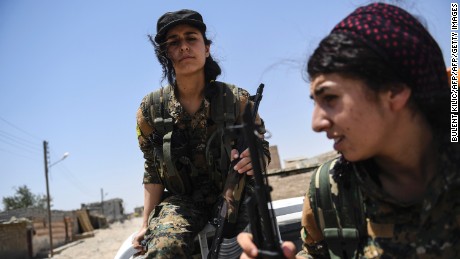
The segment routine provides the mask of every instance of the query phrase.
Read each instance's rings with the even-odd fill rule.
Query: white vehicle
[[[294,242],[298,250],[301,248],[300,229],[303,201],[304,197],[297,197],[287,199],[272,201],[272,207],[275,213],[279,232],[282,240]],[[214,226],[208,223],[203,230],[198,235],[195,240],[196,242],[195,248],[196,252],[196,256],[193,258],[199,258],[206,259],[208,255],[212,242],[215,230]],[[236,237],[231,239],[224,239],[220,249],[219,258],[237,258],[242,251],[236,241]],[[136,233],[134,233],[126,239],[119,249],[114,259],[130,259],[137,251],[132,247],[131,242]]]

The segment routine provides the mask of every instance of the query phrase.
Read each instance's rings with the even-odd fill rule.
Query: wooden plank
[[[82,227],[84,233],[85,232],[91,232],[94,230],[90,222],[90,220],[86,210],[79,210],[77,211],[76,212],[78,220],[78,221]]]
[[[65,229],[61,228],[57,229],[53,228],[52,231],[53,229],[53,236],[54,234],[54,233],[59,234],[64,234],[65,236]]]
[[[45,235],[43,236],[49,235],[49,231],[48,227],[41,227],[39,228],[34,228],[35,232],[36,235],[41,236]],[[65,227],[60,226],[54,227],[56,226],[52,225],[52,229],[53,235],[56,233],[66,233],[66,231]]]
[[[35,235],[40,236],[45,236],[49,235],[49,232],[48,228],[44,228],[40,229],[35,229]]]
[[[64,217],[65,226],[66,236],[66,242],[71,242],[73,239],[73,219],[69,217]]]
[[[63,228],[65,228],[65,222],[63,221],[56,221],[58,222],[53,221],[52,224],[52,228],[58,227]]]

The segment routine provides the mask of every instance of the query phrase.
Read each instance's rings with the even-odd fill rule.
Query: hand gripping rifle
[[[240,201],[243,194],[246,183],[246,174],[241,174],[233,170],[233,168],[241,159],[236,159],[231,162],[223,190],[223,196],[222,203],[219,209],[217,217],[215,220],[216,229],[211,248],[208,255],[208,259],[227,258],[234,258],[240,254],[241,254],[241,249],[236,241],[234,232],[238,214],[238,210],[240,206]],[[253,103],[253,107],[252,111],[249,102],[247,105],[248,114],[254,124],[257,114],[259,105],[262,99],[264,84],[260,84],[255,95],[250,97],[250,99]],[[240,154],[247,148],[247,144],[242,133],[243,132],[235,132],[241,130],[242,126],[240,125],[229,129],[228,134],[237,134],[236,148]],[[233,240],[225,245],[225,251],[220,251],[225,238],[233,236]]]
[[[272,206],[270,193],[271,188],[268,184],[265,165],[264,155],[260,152],[261,148],[261,144],[253,120],[249,113],[250,109],[247,105],[243,117],[244,124],[243,128],[244,134],[250,153],[255,182],[255,195],[250,195],[246,200],[250,222],[250,230],[253,235],[253,240],[258,248],[258,258],[284,258],[281,246],[281,237],[277,225],[276,218]]]

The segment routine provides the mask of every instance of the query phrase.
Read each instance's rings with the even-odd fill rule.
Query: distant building
[[[272,146],[270,146],[269,149],[271,157],[271,161],[268,167],[267,168],[267,172],[269,173],[279,171],[283,168],[281,166],[280,157],[278,151],[278,149],[276,145]]]
[[[288,159],[285,159],[284,162],[285,167],[284,170],[287,170],[301,168],[318,166],[320,164],[325,162],[338,156],[338,155],[337,151],[330,151],[310,158],[306,157],[300,157]]]
[[[284,161],[285,168],[283,169],[287,170],[299,168],[305,167],[305,165],[310,158],[309,158],[305,156],[303,157],[297,157],[286,159]]]
[[[118,198],[106,200],[102,202],[97,202],[86,204],[81,204],[81,208],[88,210],[90,215],[100,215],[105,216],[108,222],[112,223],[116,221],[122,221],[127,217],[124,214],[123,200]]]
[[[142,216],[144,212],[144,208],[143,206],[141,207],[136,207],[134,208],[134,212],[136,216]]]

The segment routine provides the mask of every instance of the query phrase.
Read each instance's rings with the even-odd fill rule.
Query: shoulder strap
[[[168,86],[160,88],[160,90],[153,92],[150,97],[151,99],[150,114],[155,115],[153,123],[156,132],[162,139],[162,146],[157,153],[162,166],[159,166],[160,176],[167,189],[173,193],[180,194],[188,193],[191,189],[190,182],[183,178],[178,171],[175,165],[176,160],[172,157],[171,146],[171,140],[173,128],[173,119],[169,113],[168,106],[170,96],[173,89],[169,84]]]
[[[215,87],[217,87],[217,93],[211,98],[211,118],[217,126],[217,136],[214,136],[220,138],[216,141],[220,143],[220,158],[217,158],[221,173],[226,174],[230,164],[229,160],[231,152],[231,139],[225,133],[224,129],[229,126],[234,125],[240,113],[239,104],[239,88],[234,85],[224,83],[218,81],[214,81]],[[211,139],[207,142],[209,144],[217,142]]]
[[[214,162],[213,169],[210,175],[211,179],[219,189],[226,189],[225,185],[229,184],[233,186],[232,190],[232,205],[233,209],[227,211],[227,217],[228,223],[234,225],[237,221],[241,202],[246,184],[246,178],[235,175],[231,168],[230,158],[233,141],[236,139],[235,135],[227,131],[227,127],[234,125],[240,115],[240,88],[232,84],[223,83],[218,81],[212,82],[217,89],[216,93],[211,100],[211,119],[217,125],[216,135],[209,138],[206,152],[208,161]],[[213,140],[214,136],[218,139]],[[217,147],[211,146],[213,144]]]
[[[363,227],[365,225],[363,205],[360,191],[354,179],[351,179],[349,184],[346,188],[343,181],[335,182],[332,178],[332,170],[338,159],[334,159],[327,162],[320,166],[313,174],[311,179],[309,192],[311,206],[314,212],[315,219],[322,231],[326,241],[331,258],[353,258],[357,256],[360,243],[360,237],[364,236]]]

